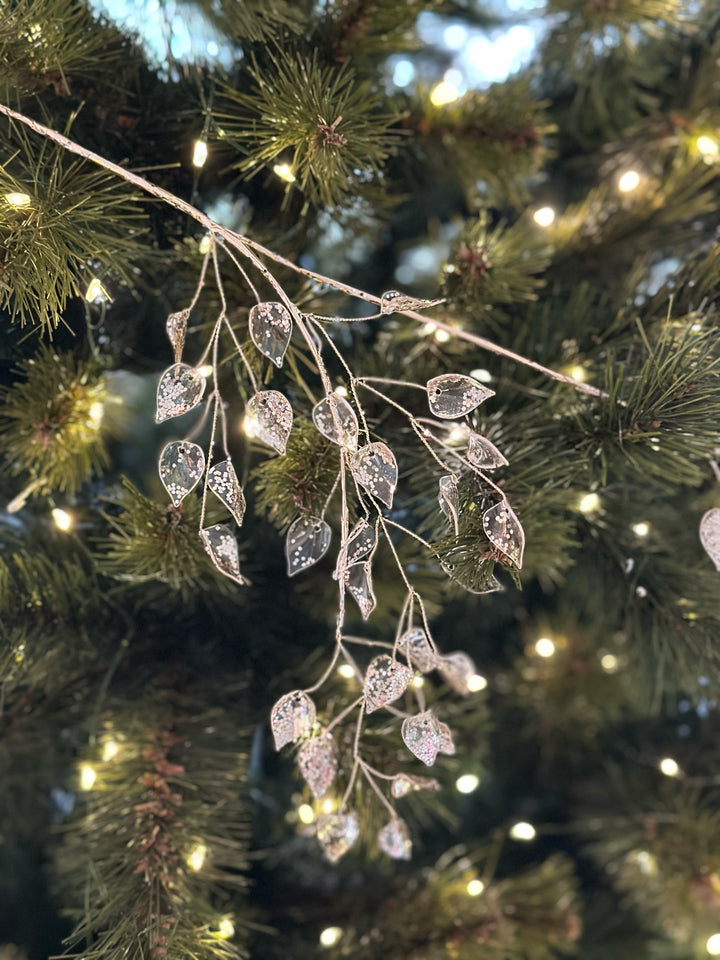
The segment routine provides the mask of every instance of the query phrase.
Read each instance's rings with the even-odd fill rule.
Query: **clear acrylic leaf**
[[[280,368],[292,334],[292,320],[289,310],[280,302],[264,302],[253,306],[250,311],[248,324],[250,337],[258,350]]]
[[[438,659],[437,664],[438,671],[447,684],[457,693],[463,696],[467,696],[472,692],[469,687],[470,678],[477,674],[475,664],[467,654],[461,651],[456,651]]]
[[[292,576],[313,565],[321,559],[327,551],[331,540],[331,529],[325,521],[319,518],[311,516],[297,518],[287,531],[285,549],[287,561],[288,576]]]
[[[368,714],[398,699],[404,693],[413,677],[413,671],[408,667],[399,663],[386,655],[381,655],[374,658],[368,666],[364,681],[365,710]]]
[[[492,572],[495,564],[479,564],[468,571],[463,563],[467,555],[464,547],[458,547],[445,554],[445,559],[440,562],[441,569],[458,585],[471,594],[480,595],[496,592],[501,592],[505,589]],[[453,561],[457,553],[459,566]]]
[[[183,363],[176,363],[163,372],[159,382],[157,392],[157,405],[156,422],[160,423],[171,418],[179,416],[193,409],[201,401],[206,385],[206,380],[195,368]]]
[[[359,430],[356,414],[350,404],[342,397],[336,394],[330,394],[314,406],[312,413],[312,419],[318,431],[330,441],[348,449],[354,450],[357,446]]]
[[[360,448],[353,455],[350,462],[350,470],[357,483],[361,486],[372,496],[379,500],[387,507],[391,509],[398,478],[398,470],[395,458],[391,450],[383,442],[374,442]]]
[[[715,508],[707,511],[702,517],[700,522],[699,533],[701,544],[718,571],[720,571],[720,508]]]
[[[456,536],[459,534],[459,513],[460,507],[459,503],[458,482],[454,475],[447,475],[440,478],[438,492],[438,501],[440,509],[452,525]]]
[[[166,332],[169,340],[173,348],[176,362],[179,362],[181,356],[185,341],[189,316],[189,310],[185,309],[171,314],[167,317],[166,324]]]
[[[507,500],[503,500],[486,511],[483,516],[483,528],[488,539],[520,569],[521,567],[525,541],[524,532],[519,520]]]
[[[457,374],[445,374],[428,380],[426,386],[430,410],[436,416],[442,419],[454,419],[465,415],[473,410],[481,403],[489,397],[493,396],[494,392],[470,377]]]
[[[350,532],[346,540],[342,545],[339,552],[336,568],[333,574],[333,579],[338,579],[348,564],[352,564],[366,556],[374,549],[376,543],[377,535],[375,526],[369,523],[366,519],[362,518],[356,524]]]
[[[402,724],[401,733],[403,741],[412,754],[429,766],[433,765],[440,749],[441,741],[441,733],[439,721],[431,710],[427,710],[414,716],[405,719]]]
[[[381,315],[388,315],[398,312],[408,310],[423,310],[439,304],[443,302],[441,299],[437,300],[427,300],[419,299],[408,296],[397,290],[385,291],[381,296],[380,309]]]
[[[212,465],[208,472],[208,486],[217,497],[224,503],[231,513],[238,526],[242,525],[246,504],[244,495],[239,483],[233,466],[230,460],[225,460]]]
[[[491,441],[479,434],[472,432],[469,437],[466,455],[468,462],[479,469],[491,470],[508,465],[508,461]]]
[[[186,495],[193,490],[202,476],[205,466],[205,457],[202,448],[193,442],[183,440],[169,442],[163,449],[159,458],[159,474],[162,484],[169,495],[174,506],[178,507]]]
[[[404,860],[411,860],[412,848],[412,842],[407,824],[399,818],[394,818],[378,832],[378,845],[381,851],[393,859]]]
[[[398,649],[406,658],[411,667],[425,673],[429,672],[436,668],[438,659],[431,645],[424,629],[419,627],[412,627],[401,636],[398,643]]]
[[[315,704],[309,696],[302,691],[296,690],[282,696],[274,705],[271,712],[271,727],[277,751],[285,745],[296,740],[310,732],[315,722],[316,716]]]
[[[336,862],[351,848],[358,838],[360,830],[357,814],[353,812],[343,814],[322,814],[317,818],[316,835],[328,860],[332,863]]]
[[[246,404],[245,430],[248,435],[256,438],[274,449],[281,455],[285,454],[287,442],[292,429],[293,419],[292,407],[286,397],[278,391],[269,390],[256,393]]]
[[[331,734],[324,732],[303,743],[298,751],[297,760],[301,775],[309,787],[315,799],[321,798],[327,791],[331,785],[337,772],[338,764],[333,739]]]
[[[363,620],[367,620],[376,605],[376,599],[373,591],[371,565],[369,560],[348,565],[344,572],[346,586],[349,592],[359,607]]]
[[[398,774],[393,777],[391,785],[391,795],[395,798],[400,798],[412,792],[420,790],[439,790],[439,784],[437,780],[433,778],[428,778],[407,774]]]
[[[439,752],[443,754],[451,756],[455,755],[456,750],[450,728],[446,723],[438,721],[439,731],[440,735]]]
[[[237,543],[232,528],[227,524],[220,523],[200,530],[200,536],[207,552],[216,568],[225,576],[241,585],[246,585],[245,579],[241,576]]]

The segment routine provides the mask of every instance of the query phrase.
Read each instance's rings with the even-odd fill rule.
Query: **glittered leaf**
[[[302,743],[297,755],[297,762],[302,776],[316,799],[321,798],[330,787],[337,772],[338,766],[332,735],[328,733],[322,733]]]
[[[419,670],[424,674],[436,668],[437,664],[437,657],[431,646],[425,630],[419,627],[413,627],[401,636],[398,643],[398,649],[406,658],[411,667]]]
[[[508,461],[491,441],[479,434],[472,432],[469,437],[466,456],[469,463],[479,469],[490,470],[508,465]]]
[[[438,492],[438,502],[441,510],[452,525],[456,536],[459,534],[459,502],[458,483],[456,477],[452,475],[447,475],[440,478]]]
[[[341,446],[354,450],[357,446],[359,429],[356,415],[353,409],[345,399],[336,394],[330,394],[314,406],[312,413],[312,419],[318,431],[329,440]]]
[[[205,468],[205,457],[202,448],[193,442],[183,440],[169,442],[162,450],[159,460],[159,475],[162,483],[170,497],[174,506],[178,507],[186,495],[192,491],[199,481]]]
[[[402,725],[401,732],[404,743],[413,754],[424,763],[429,766],[433,764],[440,749],[441,739],[441,733],[439,721],[430,709],[419,714],[405,719]]]
[[[520,569],[521,568],[525,541],[523,528],[507,500],[503,500],[486,511],[483,516],[483,528],[488,539]]]
[[[241,585],[246,585],[245,579],[241,576],[237,543],[232,528],[227,524],[216,524],[200,530],[200,536],[207,551],[215,567],[225,576]]]
[[[262,354],[270,359],[278,368],[282,366],[284,356],[292,335],[292,319],[290,313],[283,304],[276,302],[264,302],[253,306],[250,311],[248,324],[250,337],[257,348]]]
[[[375,546],[377,537],[376,528],[363,518],[352,529],[339,551],[336,569],[333,575],[333,579],[339,579],[341,573],[348,565],[356,562],[369,554]]]
[[[281,455],[285,453],[287,441],[292,428],[293,416],[291,405],[285,396],[277,390],[267,390],[255,394],[248,402],[246,407],[245,428],[247,434],[258,439],[274,449]]]
[[[230,460],[225,460],[212,465],[208,471],[208,486],[212,491],[229,509],[238,526],[242,525],[246,505],[245,498],[239,483],[233,466]]]
[[[316,710],[314,702],[306,693],[296,690],[281,697],[274,705],[271,712],[271,725],[276,749],[279,750],[285,745],[296,740],[310,732],[316,719]]]
[[[440,736],[439,749],[440,753],[451,756],[455,755],[456,750],[451,731],[449,727],[446,723],[438,721],[439,732]]]
[[[285,546],[288,576],[292,576],[313,565],[321,559],[327,551],[331,538],[331,529],[325,521],[316,517],[299,517],[288,529]]]
[[[494,391],[490,390],[470,377],[457,374],[444,374],[428,381],[426,387],[428,395],[430,411],[436,416],[442,419],[454,419],[462,416],[470,412],[486,399],[494,395]]]
[[[366,561],[348,565],[344,571],[346,585],[349,592],[358,605],[363,619],[367,620],[376,605],[376,600],[373,589],[371,567],[370,562]]]
[[[365,709],[368,714],[398,699],[404,693],[413,677],[413,671],[405,665],[399,663],[386,655],[381,655],[374,658],[368,666],[364,682]]]
[[[328,860],[332,863],[336,862],[352,847],[359,835],[359,821],[357,815],[353,811],[345,814],[322,814],[317,818],[316,835]]]
[[[700,523],[699,532],[700,540],[703,547],[715,566],[717,570],[720,570],[720,508],[715,508],[707,511],[703,516]]]
[[[391,795],[395,798],[400,798],[412,792],[420,790],[439,790],[439,782],[433,778],[428,778],[407,774],[398,774],[393,777],[391,785]]]
[[[410,860],[412,852],[412,842],[409,830],[405,822],[398,818],[394,818],[378,832],[378,845],[381,851],[385,853],[391,858],[401,860]]]
[[[467,654],[461,651],[456,651],[438,659],[437,666],[438,671],[447,684],[457,693],[463,696],[469,695],[471,691],[468,685],[471,677],[475,676],[477,672],[474,662]]]
[[[157,392],[157,405],[156,422],[161,423],[168,419],[179,416],[193,409],[200,401],[204,393],[206,384],[205,378],[194,368],[182,363],[176,363],[167,369],[162,375],[159,382]]]
[[[173,348],[176,362],[180,360],[184,346],[190,310],[186,309],[178,312],[172,313],[167,317],[166,324],[166,332],[169,340]]]
[[[379,500],[391,509],[398,478],[398,470],[395,458],[391,450],[383,442],[375,442],[362,447],[353,454],[350,463],[350,469],[355,480],[372,496]]]
[[[397,290],[385,291],[381,296],[380,311],[382,315],[388,315],[407,310],[419,310],[426,309],[444,302],[441,300],[424,300],[415,298],[408,296]]]

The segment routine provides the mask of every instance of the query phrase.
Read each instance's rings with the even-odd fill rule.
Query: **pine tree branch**
[[[95,163],[195,220],[213,234],[221,238],[260,267],[260,263],[252,252],[261,254],[290,269],[314,280],[332,287],[348,295],[379,306],[382,302],[380,297],[315,272],[304,269],[260,244],[224,227],[184,200],[117,164],[77,144],[61,134],[0,103],[0,112],[25,125],[40,135],[55,142],[65,149]],[[600,389],[573,379],[481,337],[433,319],[433,323],[437,329],[444,330],[452,336],[531,368],[554,380],[568,384],[578,391],[597,398],[608,399],[609,395]],[[399,309],[397,313],[423,324],[428,323],[428,317],[416,311]]]

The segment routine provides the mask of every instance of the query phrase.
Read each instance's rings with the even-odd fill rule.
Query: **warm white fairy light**
[[[650,531],[650,527],[649,523],[645,522],[639,522],[634,524],[633,524],[631,528],[633,533],[637,536],[643,538],[647,536]]]
[[[492,374],[487,369],[481,368],[470,370],[470,375],[473,379],[477,380],[482,383],[488,383],[492,381]]]
[[[206,379],[210,377],[213,372],[213,368],[211,364],[204,364],[197,368],[197,371],[199,375]]]
[[[334,392],[337,395],[341,397],[348,397],[348,390],[344,385],[340,384],[335,387]]]
[[[9,192],[4,195],[4,198],[7,203],[14,208],[19,209],[30,206],[32,201],[29,195],[19,192]]]
[[[615,655],[607,653],[601,657],[601,667],[608,673],[613,673],[617,670],[619,663],[618,659]]]
[[[233,937],[235,933],[235,925],[229,917],[222,917],[218,924],[217,936],[221,939],[229,939]]]
[[[102,761],[108,762],[115,758],[119,751],[119,744],[114,739],[109,739],[103,744],[102,755]]]
[[[468,678],[467,687],[469,692],[478,692],[487,688],[487,681],[485,677],[479,674],[473,674]]]
[[[556,651],[556,646],[553,640],[547,637],[542,637],[537,640],[535,644],[535,651],[540,657],[549,658],[553,656]]]
[[[709,955],[714,956],[720,956],[720,933],[714,933],[706,940],[706,950]]]
[[[247,437],[251,439],[257,437],[257,422],[254,416],[247,415],[242,419],[241,428]]]
[[[666,776],[674,778],[680,776],[680,767],[674,759],[669,757],[664,757],[658,764],[660,771]]]
[[[589,514],[595,512],[599,509],[601,502],[600,498],[597,493],[588,493],[581,497],[578,503],[578,510],[584,514]]]
[[[80,788],[84,791],[90,791],[96,782],[97,774],[95,770],[90,764],[84,763],[79,767]]]
[[[100,280],[96,277],[91,279],[85,294],[85,300],[90,303],[95,302],[112,302],[112,299]]]
[[[73,525],[73,518],[68,512],[61,508],[52,508],[51,515],[54,523],[57,529],[63,532],[67,532],[70,531]]]
[[[587,381],[587,372],[585,368],[579,365],[574,365],[568,372],[569,376],[573,379],[579,382],[583,383]]]
[[[208,253],[211,247],[211,238],[210,234],[205,234],[200,240],[198,245],[198,249],[201,254],[205,254]]]
[[[456,781],[455,784],[457,791],[463,794],[468,794],[474,792],[478,787],[480,783],[480,778],[475,774],[470,773],[461,775]]]
[[[201,842],[197,842],[191,849],[186,859],[186,863],[189,868],[195,872],[199,872],[203,868],[209,852],[207,846]]]
[[[425,682],[424,678],[420,675],[416,675],[412,681],[412,685],[414,689],[420,689],[424,686]]]
[[[323,813],[328,814],[335,812],[337,805],[337,801],[331,797],[326,797],[322,802],[321,809]]]
[[[88,420],[91,425],[95,426],[99,426],[103,419],[105,410],[104,404],[100,401],[96,401],[91,404],[88,413]]]
[[[434,86],[430,94],[430,101],[435,106],[443,106],[458,100],[461,94],[457,87],[452,83],[446,80],[443,80]]]
[[[625,194],[633,191],[640,185],[640,174],[634,170],[629,170],[622,174],[618,181],[618,189]]]
[[[554,222],[556,215],[555,211],[552,207],[547,206],[537,209],[533,214],[533,219],[536,224],[542,227],[549,227]]]
[[[536,830],[530,823],[523,821],[515,823],[510,829],[509,834],[513,839],[524,841],[530,841],[534,839],[536,835]]]
[[[336,926],[323,929],[319,937],[320,944],[325,947],[331,947],[337,944],[343,935],[343,929]]]
[[[713,138],[707,135],[699,135],[696,141],[696,147],[698,151],[703,157],[708,158],[717,157],[720,153],[720,144]]]
[[[285,163],[280,163],[273,166],[273,171],[278,177],[286,182],[291,183],[295,182],[296,178],[289,164]]]
[[[345,663],[338,666],[337,671],[338,674],[345,679],[351,679],[355,676],[355,672],[353,667],[349,664]]]
[[[469,881],[466,887],[466,891],[469,896],[474,897],[479,896],[485,890],[485,885],[482,880],[476,878]]]
[[[449,342],[451,338],[451,334],[446,330],[438,328],[434,333],[433,338],[438,343],[444,343]]]
[[[298,808],[297,812],[298,820],[302,823],[306,825],[312,824],[315,819],[315,813],[312,807],[308,804],[301,804]]]
[[[208,147],[207,142],[201,139],[199,139],[194,142],[192,161],[193,166],[197,168],[202,168],[206,162],[208,155]]]
[[[461,426],[454,426],[449,432],[447,436],[447,443],[460,443],[468,439],[468,433],[466,429]]]

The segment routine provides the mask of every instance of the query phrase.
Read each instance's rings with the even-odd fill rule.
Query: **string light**
[[[308,804],[302,804],[298,807],[297,814],[298,818],[301,823],[308,825],[313,823],[315,819],[315,814],[313,808]]]
[[[533,219],[536,224],[542,227],[549,227],[554,222],[556,215],[555,211],[552,207],[546,206],[536,210],[533,215]]]
[[[473,897],[478,896],[484,891],[485,885],[481,879],[474,879],[469,881],[466,887],[466,891],[468,895]]]
[[[587,380],[587,372],[585,368],[579,365],[574,365],[569,371],[569,376],[574,380],[578,382],[585,383]]]
[[[660,770],[665,776],[672,777],[678,777],[680,774],[680,768],[676,761],[673,758],[667,757],[661,760],[658,766]]]
[[[198,249],[201,254],[205,254],[209,252],[211,245],[211,236],[207,234],[201,238],[198,247]]]
[[[580,498],[578,505],[578,510],[584,514],[589,514],[598,510],[600,506],[601,502],[600,498],[597,493],[589,493]]]
[[[202,168],[207,160],[208,154],[208,147],[207,142],[201,139],[195,141],[193,150],[192,163],[196,168]]]
[[[104,742],[102,753],[102,760],[107,762],[115,758],[119,751],[119,744],[114,740],[111,739]]]
[[[331,947],[337,944],[343,935],[343,930],[339,927],[327,927],[320,933],[319,940],[320,944],[325,947]]]
[[[211,364],[204,364],[197,368],[197,373],[202,377],[206,379],[210,377],[213,372],[213,368]]]
[[[256,419],[252,416],[247,415],[242,419],[241,428],[247,437],[251,439],[257,436],[257,426]]]
[[[706,942],[706,950],[709,955],[714,956],[720,956],[720,933],[716,933],[711,935]]]
[[[646,537],[649,533],[650,529],[650,525],[646,522],[638,522],[640,523],[633,524],[631,528],[634,534],[639,537]]]
[[[91,424],[95,426],[99,426],[103,419],[104,415],[104,404],[100,401],[96,401],[91,404],[88,413],[88,419]]]
[[[348,393],[347,389],[344,385],[340,384],[340,385],[336,386],[334,390],[335,394],[341,397],[347,397]]]
[[[513,839],[525,841],[530,841],[534,839],[536,835],[536,830],[530,823],[522,821],[514,824],[510,829],[509,834]]]
[[[73,520],[71,515],[65,510],[56,507],[52,509],[51,514],[54,523],[57,529],[64,532],[70,531],[73,525]]]
[[[195,872],[199,872],[202,868],[209,852],[207,847],[203,842],[198,842],[191,849],[186,859],[187,866]]]
[[[535,651],[540,657],[547,658],[552,657],[556,650],[556,646],[552,639],[546,637],[542,637],[537,640],[535,644]]]
[[[601,665],[604,670],[609,673],[614,673],[618,667],[618,658],[612,654],[604,654],[601,659]]]
[[[273,172],[281,179],[289,183],[295,183],[296,178],[290,166],[286,163],[282,163],[273,165]]]
[[[355,676],[355,672],[353,668],[350,664],[345,663],[338,666],[337,671],[338,674],[345,679],[351,679]]]
[[[235,928],[232,920],[228,917],[224,917],[219,921],[217,935],[221,939],[228,939],[234,936],[235,932]]]
[[[90,303],[99,301],[112,302],[112,300],[102,283],[97,277],[91,279],[85,294],[85,300]]]
[[[443,106],[455,101],[460,97],[460,93],[457,87],[446,80],[442,80],[433,88],[430,94],[430,101],[435,106]]]
[[[696,141],[696,147],[699,153],[705,158],[716,157],[720,154],[720,146],[715,139],[707,135],[699,135]]]
[[[425,680],[421,675],[416,675],[412,681],[412,685],[414,689],[420,689],[424,686]]]
[[[457,791],[463,794],[467,794],[471,793],[477,789],[480,783],[480,778],[474,774],[463,774],[456,780],[455,785]]]
[[[449,342],[451,338],[451,335],[447,330],[437,328],[433,335],[434,340],[438,343],[444,343]]]
[[[80,788],[84,791],[90,791],[94,785],[97,777],[97,773],[91,765],[86,763],[81,765],[79,770],[80,776]]]
[[[27,207],[31,204],[31,197],[26,194],[18,192],[9,192],[4,195],[4,198],[7,203],[14,208],[19,209]]]
[[[618,181],[618,188],[621,192],[626,193],[634,191],[640,185],[640,176],[638,172],[634,170],[629,170],[622,174]]]
[[[334,812],[337,806],[337,802],[334,798],[326,797],[323,801],[321,807],[322,813],[329,814]]]

